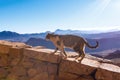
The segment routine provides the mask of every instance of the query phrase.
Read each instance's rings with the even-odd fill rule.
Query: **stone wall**
[[[79,63],[75,62],[74,58],[62,59],[61,55],[60,57],[58,52],[55,54],[49,54],[54,51],[53,50],[42,48],[44,47],[32,47],[27,45],[23,43],[12,42],[4,41],[0,41],[0,80],[120,80],[120,67],[107,62],[102,61],[102,59],[100,59],[90,56],[90,58],[87,54],[86,59],[85,57],[81,63]]]

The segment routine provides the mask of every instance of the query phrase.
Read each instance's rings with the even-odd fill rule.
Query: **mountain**
[[[65,30],[58,29],[53,33],[58,34],[63,34],[61,35],[67,34],[81,34],[82,32],[78,30],[69,30],[71,29]]]
[[[7,31],[3,31],[1,32],[0,33],[0,39],[7,39],[11,38],[18,37],[21,35],[15,32]]]
[[[62,30],[58,29],[53,33],[58,34],[70,34],[85,37],[83,38],[95,39],[110,38],[118,37],[120,35],[120,31],[115,31],[111,32],[101,33],[99,31],[99,33],[95,31],[87,31],[73,30]],[[5,39],[12,41],[26,42],[27,40],[33,37],[34,38],[40,38],[44,39],[47,33],[52,33],[49,31],[41,33],[37,33],[25,34],[20,34],[15,32],[7,31],[3,31],[1,32],[0,33],[0,39],[7,40]]]
[[[112,62],[120,66],[120,48],[118,49],[107,50],[100,52],[98,52],[90,55],[97,57],[111,60]]]
[[[98,51],[102,51],[116,48],[120,48],[120,37],[115,37],[111,38],[107,38],[97,39],[98,43],[99,41],[99,46],[97,50]]]
[[[102,39],[103,38],[114,38],[119,37],[120,33],[120,31],[116,31],[112,32],[108,32],[104,33],[90,34],[87,34],[87,38]]]
[[[116,50],[115,52],[109,53],[110,54],[104,57],[106,59],[111,59],[120,58],[120,50]]]
[[[103,32],[95,30],[73,30],[69,29],[65,30],[58,29],[53,33],[60,34],[81,34],[79,33],[86,34],[92,34],[103,33]]]
[[[22,34],[22,36],[32,38],[40,38],[44,39],[46,35],[48,32],[43,32],[45,33],[36,33],[26,34]]]
[[[86,38],[95,39],[105,38],[109,38],[118,37],[120,35],[120,31],[115,31],[107,32],[93,31],[86,31],[72,30],[62,30],[58,29],[53,33],[58,34],[64,34],[62,35],[67,34],[71,34],[81,36]]]
[[[99,43],[99,47],[93,50],[92,50],[88,48],[85,50],[88,52],[100,52],[105,50],[109,50],[116,49],[120,48],[120,37],[115,37],[111,38],[107,38],[93,39],[87,39],[88,43],[91,45],[95,45],[95,43],[96,39]]]
[[[47,33],[48,32],[42,33],[38,33],[24,34],[20,34],[15,32],[9,31],[4,31],[0,32],[0,38],[1,40],[5,40],[17,42],[25,42],[31,38],[31,37],[36,38],[45,38],[45,37]]]
[[[51,41],[47,41],[41,38],[31,38],[25,43],[32,46],[45,46],[43,47],[54,49],[55,47]]]

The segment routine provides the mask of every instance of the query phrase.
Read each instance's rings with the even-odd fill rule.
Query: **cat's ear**
[[[48,32],[47,35],[56,35],[52,32]]]

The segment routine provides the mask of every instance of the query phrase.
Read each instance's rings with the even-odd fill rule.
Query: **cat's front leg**
[[[53,53],[52,51],[52,54],[56,53],[58,49],[57,47]]]

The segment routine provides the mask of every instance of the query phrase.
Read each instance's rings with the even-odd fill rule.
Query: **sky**
[[[38,33],[48,31],[55,31],[56,29],[60,29],[64,30],[68,29],[75,30],[92,30],[103,31],[116,30],[120,30],[120,0],[0,0],[0,31],[7,30],[16,32],[21,33]]]

